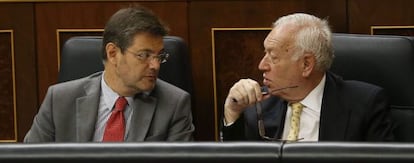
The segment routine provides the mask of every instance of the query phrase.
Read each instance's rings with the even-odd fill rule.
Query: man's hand
[[[261,101],[263,97],[259,83],[251,79],[241,79],[236,83],[232,86],[226,99],[224,107],[224,116],[226,124],[232,123],[237,120],[246,107],[256,103],[257,102]]]

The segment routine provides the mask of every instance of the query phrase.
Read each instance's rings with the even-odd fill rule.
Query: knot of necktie
[[[292,111],[295,112],[300,115],[301,111],[302,113],[303,105],[301,103],[297,102],[298,103],[292,103],[291,106],[292,107]]]
[[[115,103],[115,107],[114,110],[124,112],[122,111],[126,108],[125,107],[128,103],[125,97],[122,96],[118,98]]]

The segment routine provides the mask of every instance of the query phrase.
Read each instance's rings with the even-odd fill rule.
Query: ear
[[[302,76],[307,77],[311,74],[314,69],[316,65],[316,59],[314,55],[310,53],[305,53],[303,59],[302,72]]]
[[[119,50],[119,48],[117,48],[117,47],[114,43],[110,42],[111,43],[107,43],[105,47],[107,59],[107,62],[114,63],[116,63],[116,56]]]

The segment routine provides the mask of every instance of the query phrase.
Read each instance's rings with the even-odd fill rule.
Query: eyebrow
[[[148,52],[155,53],[155,51],[151,49],[145,48],[147,49],[133,50],[135,53],[142,52]],[[166,50],[164,48],[160,50],[159,53],[163,52]]]

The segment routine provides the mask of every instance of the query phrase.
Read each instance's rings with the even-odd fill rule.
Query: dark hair
[[[105,48],[106,44],[112,42],[120,48],[122,52],[130,46],[131,46],[134,37],[137,33],[146,32],[152,34],[156,36],[164,36],[168,34],[168,29],[156,15],[150,10],[140,6],[130,7],[121,9],[111,16],[109,20],[106,24],[103,35],[103,57],[104,62],[107,58]]]

